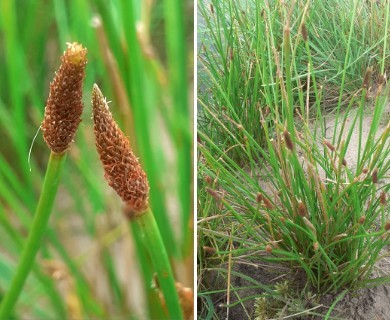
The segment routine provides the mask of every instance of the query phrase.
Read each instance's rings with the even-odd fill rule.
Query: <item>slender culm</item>
[[[273,206],[270,200],[261,193],[259,192],[256,197],[256,201],[259,203],[265,204],[263,205],[268,209],[272,210],[273,208]]]
[[[104,168],[105,177],[109,184],[117,193],[125,203],[127,207],[126,213],[136,216],[142,214],[148,209],[149,187],[147,178],[138,160],[133,153],[128,140],[115,122],[109,109],[106,100],[96,84],[93,87],[92,96],[93,112],[94,130],[97,150]]]
[[[45,109],[45,113],[43,121],[41,125],[44,139],[50,149],[57,154],[63,154],[69,147],[74,138],[75,133],[81,120],[81,116],[83,107],[82,98],[82,87],[85,76],[85,69],[87,61],[86,56],[87,50],[77,43],[69,43],[67,49],[61,58],[62,62],[60,67],[56,74],[54,79],[50,85],[50,90]]]

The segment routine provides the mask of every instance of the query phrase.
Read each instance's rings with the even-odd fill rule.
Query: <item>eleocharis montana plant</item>
[[[75,43],[70,43],[62,58],[62,63],[50,87],[50,93],[46,105],[44,118],[41,126],[44,138],[51,152],[41,193],[37,207],[27,240],[22,253],[14,276],[9,289],[1,302],[0,309],[0,319],[6,319],[12,311],[26,279],[33,266],[35,257],[40,247],[42,238],[43,238],[53,205],[62,173],[63,164],[66,158],[66,153],[72,142],[80,121],[83,108],[82,99],[82,93],[83,81],[85,77],[86,57],[87,50],[79,44]]]
[[[200,1],[199,7],[204,21],[200,28],[205,37],[199,52],[201,64],[198,77],[200,81],[198,137],[199,199],[199,252],[207,245],[215,252],[215,260],[200,253],[199,277],[203,278],[203,270],[219,269],[211,264],[216,260],[231,265],[236,260],[249,262],[264,260],[304,271],[308,287],[319,295],[344,292],[389,282],[390,276],[377,270],[377,262],[386,256],[382,250],[390,242],[388,193],[390,188],[388,172],[390,167],[390,126],[386,112],[388,89],[385,76],[388,71],[388,33],[389,11],[388,0],[368,5],[355,0],[349,9],[337,2],[337,14],[329,2],[316,1],[236,3],[228,1]],[[203,304],[203,313],[212,312],[207,301],[218,291],[201,283]],[[233,286],[226,275],[226,296]],[[237,304],[245,300],[236,289]],[[363,19],[373,22],[369,30]],[[379,13],[384,22],[376,25]],[[369,32],[379,36],[370,38],[365,35]],[[368,122],[368,135],[364,127]],[[329,12],[320,17],[323,10]],[[233,248],[228,244],[234,240]]]

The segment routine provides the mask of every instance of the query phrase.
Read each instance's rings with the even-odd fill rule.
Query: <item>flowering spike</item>
[[[81,116],[83,107],[82,98],[82,87],[85,76],[86,56],[87,50],[77,43],[71,43],[61,58],[62,63],[54,78],[50,86],[50,90],[45,109],[45,113],[43,121],[41,125],[44,139],[50,149],[55,153],[59,154],[63,153],[69,148],[70,144],[73,140],[75,133],[81,120]]]
[[[375,168],[372,173],[372,180],[374,184],[378,183],[378,170],[379,169]]]
[[[306,42],[308,41],[308,33],[305,23],[303,22],[301,26],[301,32],[303,40]]]
[[[94,83],[92,95],[94,130],[97,150],[104,168],[105,173],[105,177],[109,184],[117,193],[127,205],[126,212],[130,216],[143,214],[148,208],[149,186],[147,178],[138,160],[133,153],[128,140],[115,122],[109,109],[106,101],[97,85]]]
[[[366,70],[366,72],[363,80],[362,87],[363,89],[367,89],[369,88],[370,80],[371,82],[372,71],[372,67],[368,67]]]
[[[302,201],[298,201],[298,214],[302,217],[308,216],[307,215],[307,210],[305,205]]]
[[[294,149],[294,145],[289,132],[288,132],[286,128],[283,132],[284,139],[287,147],[290,151],[293,151]]]

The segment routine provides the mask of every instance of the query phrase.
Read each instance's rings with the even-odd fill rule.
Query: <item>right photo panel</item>
[[[197,288],[197,318],[205,319],[390,319],[390,207],[388,202],[390,186],[390,113],[388,76],[390,72],[390,0],[345,1],[221,0],[198,0],[197,7]]]

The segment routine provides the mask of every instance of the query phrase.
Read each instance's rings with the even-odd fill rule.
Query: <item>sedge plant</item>
[[[275,80],[280,72],[276,63],[274,50],[279,52],[282,46],[284,20],[289,14],[293,22],[291,27],[295,37],[303,27],[311,41],[305,43],[300,36],[291,51],[292,66],[291,91],[294,105],[302,105],[303,91],[309,93],[309,103],[319,102],[313,90],[320,90],[322,98],[321,107],[330,111],[336,110],[340,103],[345,107],[361,85],[360,78],[364,77],[367,66],[373,66],[373,75],[377,77],[389,68],[387,43],[389,42],[388,21],[389,1],[361,1],[351,10],[351,2],[329,1],[296,1],[290,6],[281,1],[203,1],[198,2],[199,21],[198,32],[199,44],[198,48],[199,110],[199,125],[207,131],[215,133],[214,141],[219,145],[228,146],[228,154],[238,162],[246,163],[255,155],[251,155],[248,148],[242,153],[234,138],[208,117],[203,115],[202,104],[206,104],[228,130],[240,132],[240,125],[245,125],[245,129],[260,143],[264,143],[266,138],[258,121],[260,108],[265,112],[274,112],[282,101],[278,86]],[[313,54],[308,57],[306,43]],[[354,26],[351,38],[349,32],[351,24]],[[308,77],[308,63],[312,76]],[[342,82],[344,89],[339,91]],[[372,97],[372,91],[367,96]],[[315,87],[313,80],[318,83]]]
[[[50,87],[50,91],[45,110],[45,115],[41,127],[45,141],[51,151],[47,166],[45,178],[43,183],[42,190],[26,243],[24,247],[10,287],[1,301],[0,310],[0,319],[6,319],[12,311],[29,273],[33,266],[35,257],[40,247],[50,216],[60,180],[66,155],[81,120],[83,105],[81,100],[82,96],[82,88],[85,75],[86,59],[86,49],[79,44],[75,43],[70,43],[62,58],[62,63]]]
[[[253,14],[260,19],[249,20],[251,10],[238,10],[232,2],[213,3],[207,18],[216,22],[207,31],[224,35],[208,40],[227,55],[223,64],[209,62],[219,54],[202,51],[201,58],[205,62],[204,69],[199,71],[206,81],[200,84],[209,91],[199,97],[200,121],[198,125],[198,162],[200,187],[198,236],[200,240],[199,253],[204,245],[212,247],[219,261],[254,261],[265,260],[274,264],[281,264],[305,274],[307,287],[319,296],[329,293],[347,292],[389,282],[390,276],[377,268],[377,262],[387,256],[383,250],[390,240],[390,225],[388,204],[390,155],[390,124],[386,112],[388,89],[385,75],[388,56],[388,35],[385,31],[377,43],[383,50],[376,61],[364,55],[354,58],[354,40],[361,35],[356,25],[359,19],[361,2],[355,1],[344,28],[344,54],[339,62],[341,69],[330,73],[339,79],[338,86],[325,82],[321,75],[329,71],[316,61],[321,55],[331,57],[331,50],[317,46],[315,32],[322,30],[316,26],[323,21],[311,19],[317,7],[307,2],[271,6],[265,1],[265,7]],[[200,278],[211,262],[200,255],[202,264],[198,270]],[[252,58],[247,55],[234,54],[236,48],[254,49]],[[201,297],[213,296],[214,289],[202,284]],[[232,95],[237,80],[242,79],[242,87],[233,100]],[[242,28],[244,21],[256,23],[256,28]],[[259,30],[262,40],[252,42],[254,33]],[[233,53],[229,56],[224,46],[232,43]],[[223,76],[226,64],[232,69],[227,78]],[[235,249],[228,249],[229,238],[235,240]],[[259,102],[250,100],[254,91],[259,96]],[[384,9],[384,21],[389,22],[389,11]],[[352,66],[356,64],[363,66],[358,73]],[[330,115],[327,111],[330,101],[334,101]],[[371,46],[361,49],[367,54]],[[366,135],[364,125],[370,124]],[[241,70],[236,76],[232,70]],[[350,78],[354,78],[353,90]],[[231,79],[230,87],[225,85]]]

